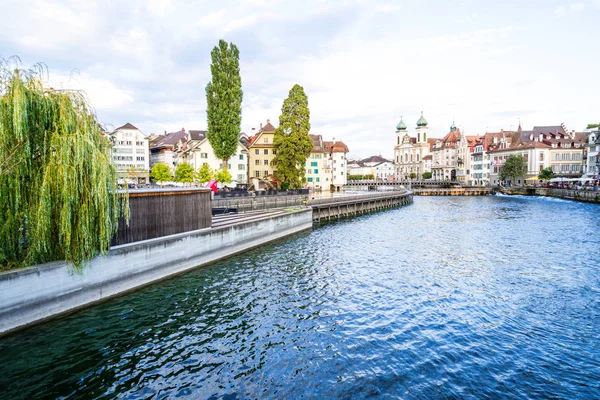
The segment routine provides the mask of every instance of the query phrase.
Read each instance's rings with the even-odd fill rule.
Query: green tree
[[[551,167],[547,167],[547,168],[542,169],[538,175],[538,178],[541,180],[548,180],[552,179],[553,175],[554,175],[553,171]]]
[[[175,170],[175,174],[174,181],[184,183],[189,183],[193,182],[194,169],[189,163],[184,162],[177,165]]]
[[[224,168],[224,169],[216,171],[215,174],[215,178],[218,182],[225,183],[231,183],[232,181],[232,177],[228,170]]]
[[[99,253],[105,254],[116,231],[119,214],[128,217],[127,194],[118,192],[116,167],[111,162],[110,142],[104,135],[86,98],[79,92],[56,90],[44,87],[45,68],[39,66],[31,70],[18,69],[20,61],[17,57],[7,60],[0,60],[0,214],[2,218],[0,229],[0,265],[17,267],[60,260],[64,260],[78,269]]]
[[[424,172],[422,175],[423,179],[431,179],[432,175],[432,173],[430,172]]]
[[[194,181],[203,184],[209,182],[212,178],[213,180],[213,172],[210,168],[208,164],[203,164],[194,174]]]
[[[211,72],[212,80],[206,85],[208,138],[216,157],[221,158],[225,171],[230,157],[236,154],[239,142],[239,136],[241,125],[241,107],[243,94],[242,90],[239,63],[239,50],[233,43],[228,44],[224,40],[220,40],[218,46],[214,47],[211,53]]]
[[[586,128],[587,129],[592,129],[600,127],[600,124],[588,124]]]
[[[140,168],[135,165],[132,165],[126,169],[126,176],[131,180],[135,180],[137,183],[137,179],[144,171]]]
[[[284,182],[288,182],[292,189],[302,188],[305,181],[305,165],[313,147],[313,142],[309,136],[310,126],[310,112],[308,106],[308,99],[302,86],[296,84],[292,88],[283,103],[279,120],[279,127],[275,130],[273,146],[276,151],[276,155],[272,162],[273,167],[276,168],[276,176]]]
[[[413,172],[412,171],[409,175],[409,178],[412,180],[417,178],[417,174]]]
[[[150,176],[153,181],[158,183],[162,186],[163,183],[172,179],[172,173],[170,167],[164,163],[159,162],[154,164],[151,171]]]
[[[524,176],[527,171],[527,163],[522,155],[516,155],[514,154],[509,156],[500,169],[499,176],[500,180],[506,180],[512,177],[513,183],[516,178]]]

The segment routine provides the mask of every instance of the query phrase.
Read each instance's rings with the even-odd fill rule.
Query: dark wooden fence
[[[129,226],[121,217],[116,237],[111,242],[113,246],[135,242],[210,227],[212,222],[212,214],[211,193],[210,189],[198,188],[191,188],[187,189],[137,190],[129,192],[130,215]]]

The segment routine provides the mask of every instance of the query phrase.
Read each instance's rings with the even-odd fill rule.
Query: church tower
[[[426,143],[427,143],[428,127],[427,126],[428,124],[427,120],[423,117],[423,112],[421,112],[421,116],[417,122],[417,126],[416,130],[417,136],[417,143],[421,144]]]

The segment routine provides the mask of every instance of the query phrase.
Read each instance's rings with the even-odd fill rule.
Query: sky
[[[24,69],[43,62],[48,68],[48,86],[85,91],[102,124],[112,129],[130,122],[147,134],[184,129],[206,129],[205,87],[210,78],[210,52],[220,39],[235,43],[240,51],[240,65],[243,90],[242,131],[249,133],[268,119],[277,126],[282,103],[294,83],[303,86],[309,99],[312,133],[346,142],[352,157],[362,158],[374,155],[392,157],[397,124],[402,116],[412,135],[422,110],[429,123],[431,137],[444,137],[453,121],[467,135],[481,135],[488,131],[516,129],[520,119],[523,129],[565,123],[569,130],[582,131],[588,123],[600,123],[600,0],[305,0],[301,1],[267,0],[137,0],[119,1],[73,0],[0,0],[3,24],[0,39],[0,59],[18,56]]]

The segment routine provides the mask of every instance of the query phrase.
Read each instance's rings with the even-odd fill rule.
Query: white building
[[[598,167],[596,166],[600,153],[600,127],[595,131],[590,132],[587,140],[587,144],[588,150],[586,164],[586,177],[597,180],[599,175]]]
[[[108,135],[113,143],[112,154],[112,158],[118,173],[124,179],[131,183],[145,183],[149,182],[149,140],[140,130],[128,122]]]
[[[333,141],[324,141],[323,143],[325,155],[329,160],[331,164],[331,180],[330,191],[341,191],[347,182],[347,154],[349,151],[347,145],[340,141],[336,141],[334,137]]]
[[[411,137],[402,118],[396,127],[396,142],[394,148],[395,177],[400,180],[405,180],[410,178],[410,174],[414,173],[418,179],[422,179],[423,173],[432,171],[431,169],[427,170],[426,165],[426,157],[430,155],[430,148],[436,139],[428,138],[428,123],[421,112],[421,116],[416,124],[415,136]]]
[[[213,149],[206,135],[206,131],[196,130],[190,130],[185,136],[181,137],[174,147],[174,151],[176,155],[177,163],[188,162],[196,171],[206,164],[213,170],[219,170],[223,169],[223,165],[222,160],[216,157]],[[248,149],[239,141],[236,153],[229,159],[227,168],[232,178],[232,184],[248,184]]]
[[[563,124],[555,126],[536,126],[530,131],[522,131],[519,125],[518,131],[506,131],[500,132],[501,138],[496,137],[488,152],[490,156],[491,167],[490,178],[492,184],[496,185],[500,183],[499,175],[502,165],[511,154],[523,155],[527,163],[527,172],[525,176],[515,178],[512,184],[523,185],[527,180],[535,182],[540,171],[544,168],[551,167],[556,177],[577,178],[583,174],[585,159],[584,160],[586,133],[569,132]]]

